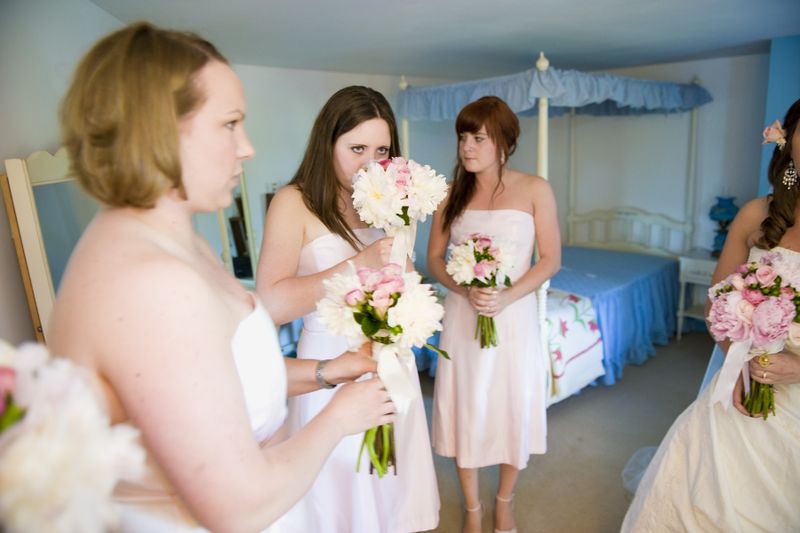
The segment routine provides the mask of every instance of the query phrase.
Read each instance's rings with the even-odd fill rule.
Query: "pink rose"
[[[765,128],[762,134],[763,136],[763,144],[767,144],[773,142],[777,144],[781,150],[784,146],[786,142],[786,133],[779,120],[775,120],[772,124]]]
[[[752,305],[757,305],[767,299],[763,292],[757,289],[742,289],[742,297],[748,302]]]
[[[364,292],[359,289],[355,289],[348,292],[345,296],[345,301],[348,306],[354,307],[358,305],[364,301],[366,296]]]
[[[496,265],[496,261],[482,260],[473,267],[473,271],[476,277],[481,280],[486,281],[490,278],[494,271]]]
[[[362,267],[357,270],[357,273],[359,280],[365,291],[370,292],[374,291],[384,278],[382,271],[366,267]]]
[[[492,241],[489,237],[485,236],[480,236],[476,242],[476,248],[482,251],[486,251],[488,249],[492,246]]]
[[[780,294],[781,298],[787,299],[791,301],[793,301],[794,298],[796,293],[795,292],[791,287],[783,286],[781,289]]]
[[[777,276],[777,272],[770,266],[759,266],[755,272],[755,276],[759,283],[764,287],[769,287],[773,285]]]
[[[369,303],[375,309],[378,316],[382,318],[385,317],[386,313],[392,302],[392,293],[382,288],[378,288],[373,292],[372,297]]]
[[[757,285],[758,281],[754,273],[752,273],[747,275],[744,279],[745,284],[748,286],[753,285]]]
[[[750,336],[750,321],[743,320],[744,314],[743,309],[738,309],[739,303],[743,300],[741,292],[728,292],[721,294],[713,299],[708,318],[710,325],[710,331],[714,339],[718,342],[727,339],[734,341],[742,341],[746,339]]]
[[[736,273],[737,273],[743,276],[747,274],[749,272],[749,268],[747,264],[742,264],[736,267]]]
[[[792,302],[783,298],[770,297],[755,308],[752,315],[752,334],[754,347],[758,347],[766,345],[783,338],[788,334],[789,326],[795,317],[796,311]]]

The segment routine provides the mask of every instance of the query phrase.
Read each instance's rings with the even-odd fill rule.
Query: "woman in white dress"
[[[244,161],[255,154],[243,128],[245,103],[239,79],[212,44],[193,34],[161,29],[139,22],[102,38],[81,61],[62,106],[62,128],[73,171],[85,190],[104,205],[77,244],[59,289],[52,322],[51,349],[92,370],[98,378],[113,422],[127,421],[139,429],[149,459],[145,478],[120,487],[117,494],[122,512],[121,531],[258,531],[276,523],[307,490],[331,450],[342,437],[393,419],[391,404],[378,379],[343,386],[324,412],[284,443],[277,431],[284,419],[286,395],[317,389],[316,361],[283,362],[272,322],[260,303],[225,270],[209,246],[192,228],[192,213],[218,210],[230,204]],[[326,368],[323,379],[339,383],[375,368],[364,353],[344,356]]]
[[[741,374],[733,391],[733,409],[726,410],[720,403],[713,403],[712,397],[719,373],[696,401],[679,416],[665,437],[643,477],[622,527],[623,531],[643,532],[660,531],[748,532],[753,531],[786,532],[800,530],[800,371],[800,356],[788,349],[770,356],[766,367],[754,357],[749,364],[750,376],[759,382],[774,385],[775,413],[766,419],[751,417],[743,405],[743,385]],[[740,210],[732,224],[712,280],[715,284],[735,271],[736,265],[755,260],[769,250],[776,250],[800,264],[800,225],[796,225],[800,208],[800,185],[796,178],[795,164],[800,161],[800,103],[800,99],[790,107],[783,124],[783,147],[776,146],[767,173],[774,191],[770,195],[750,201]]]
[[[352,176],[370,161],[399,155],[395,118],[387,101],[380,93],[367,87],[351,86],[340,90],[326,102],[315,121],[304,157],[292,181],[275,195],[268,210],[256,279],[259,294],[269,303],[273,302],[280,308],[269,308],[277,324],[303,317],[304,322],[297,353],[298,358],[333,356],[347,348],[346,339],[331,334],[316,318],[316,302],[324,296],[323,280],[348,268],[349,260],[357,266],[381,267],[388,259],[392,241],[380,231],[366,227],[354,209],[352,198]],[[312,523],[310,531],[321,533],[403,533],[434,529],[438,522],[439,500],[427,425],[416,368],[410,374],[416,388],[416,396],[407,413],[398,416],[394,429],[397,469],[382,478],[371,474],[365,464],[356,473],[356,462],[362,438],[361,434],[346,438],[335,449],[303,502]],[[332,390],[321,390],[292,400],[289,406],[290,428],[299,431],[330,401]]]
[[[450,354],[451,360],[439,358],[435,384],[433,414],[433,443],[437,454],[455,458],[466,509],[465,531],[479,531],[483,510],[479,498],[478,467],[500,464],[500,479],[496,498],[495,527],[497,531],[516,531],[510,503],[520,470],[526,468],[529,455],[546,453],[546,385],[547,361],[539,334],[536,289],[560,269],[560,238],[553,192],[546,180],[505,167],[505,163],[515,149],[520,129],[517,118],[504,101],[489,95],[467,105],[457,116],[458,156],[454,177],[444,208],[434,214],[428,249],[428,267],[433,276],[448,288],[440,346]],[[510,288],[485,289],[460,287],[446,271],[446,255],[449,242],[458,242],[473,233],[483,233],[509,245],[515,264]],[[482,349],[474,336],[477,312],[496,321],[498,346]],[[531,267],[534,243],[538,244],[540,259]]]

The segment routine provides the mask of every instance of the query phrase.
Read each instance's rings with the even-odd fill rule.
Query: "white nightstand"
[[[704,320],[705,297],[698,303],[686,309],[686,291],[692,289],[692,285],[696,285],[708,287],[711,283],[711,279],[717,263],[716,258],[712,257],[710,250],[694,249],[679,258],[679,275],[680,289],[677,316],[677,339],[681,340],[684,318],[686,317]]]

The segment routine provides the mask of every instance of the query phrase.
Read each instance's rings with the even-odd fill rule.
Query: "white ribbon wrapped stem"
[[[726,411],[733,403],[732,395],[738,376],[742,373],[745,393],[749,393],[750,381],[749,367],[747,363],[755,356],[771,353],[776,353],[782,350],[784,346],[784,341],[777,341],[766,346],[751,350],[752,340],[732,342],[730,346],[718,375],[716,384],[712,394],[712,404],[720,402]]]
[[[416,220],[411,220],[410,224],[404,226],[396,227],[387,233],[394,238],[390,256],[390,262],[400,265],[405,270],[406,260],[407,257],[413,261],[413,256],[417,225]]]
[[[406,414],[416,395],[410,376],[411,369],[409,364],[410,350],[404,350],[400,354],[396,346],[373,342],[373,352],[372,356],[377,362],[377,372],[395,406],[397,414]]]

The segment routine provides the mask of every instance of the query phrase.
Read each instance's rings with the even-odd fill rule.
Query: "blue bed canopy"
[[[675,113],[686,112],[712,101],[712,97],[705,88],[696,83],[679,83],[645,80],[602,73],[589,73],[548,67],[545,59],[545,69],[534,68],[515,74],[443,85],[407,88],[399,93],[397,103],[399,115],[410,120],[454,120],[461,109],[467,104],[483,96],[494,95],[503,99],[518,115],[533,115],[537,113],[539,98],[549,99],[549,116],[560,116],[575,108],[577,114],[597,115],[632,115],[654,113]]]

